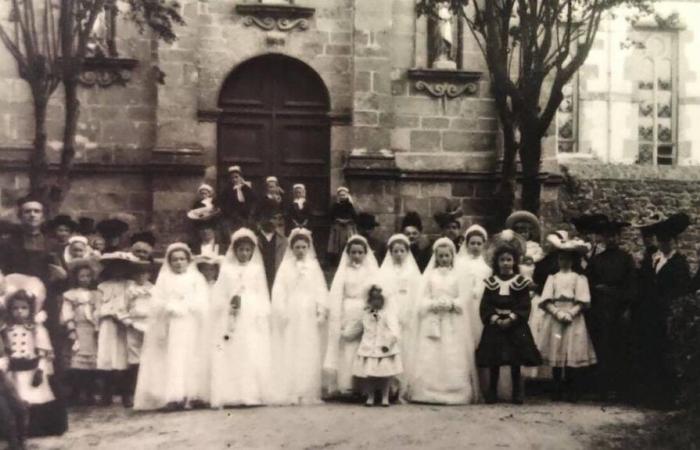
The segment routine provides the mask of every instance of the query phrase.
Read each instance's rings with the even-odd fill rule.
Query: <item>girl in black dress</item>
[[[515,237],[511,231],[507,230],[500,234],[501,243],[497,239],[494,244],[493,265],[494,275],[485,280],[485,288],[480,307],[480,314],[484,327],[480,343],[476,353],[477,366],[489,368],[490,372],[489,388],[486,397],[486,403],[495,403],[497,399],[497,390],[500,366],[510,366],[512,381],[512,404],[522,404],[521,389],[521,366],[538,366],[542,364],[542,358],[536,346],[528,324],[531,306],[529,280],[518,274],[518,264],[522,252]]]

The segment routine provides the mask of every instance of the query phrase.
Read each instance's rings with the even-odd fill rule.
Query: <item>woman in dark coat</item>
[[[484,328],[476,354],[477,366],[490,368],[490,381],[486,399],[486,403],[495,403],[497,396],[497,390],[500,366],[510,366],[513,388],[511,401],[515,404],[522,404],[520,376],[521,366],[538,366],[542,364],[542,358],[535,344],[528,322],[531,306],[531,301],[529,291],[530,281],[517,273],[521,252],[517,247],[515,238],[507,239],[508,230],[501,234],[502,243],[496,242],[493,258],[494,275],[485,280],[485,289],[480,306],[480,314]]]
[[[656,235],[659,249],[652,257],[652,265],[653,295],[646,296],[645,300],[649,302],[645,309],[648,313],[647,324],[649,328],[646,335],[644,352],[646,360],[644,377],[647,381],[646,400],[653,406],[665,408],[673,405],[673,373],[670,361],[670,347],[667,324],[669,320],[671,304],[679,297],[686,294],[690,283],[689,265],[685,257],[677,251],[677,237],[688,227],[690,220],[686,214],[680,213],[671,216],[653,227],[653,233]]]
[[[244,180],[240,166],[231,166],[228,170],[230,181],[215,199],[215,206],[221,210],[224,219],[227,223],[229,229],[228,234],[243,226],[249,226],[253,219],[255,212],[257,203],[257,199],[251,187],[250,183]]]

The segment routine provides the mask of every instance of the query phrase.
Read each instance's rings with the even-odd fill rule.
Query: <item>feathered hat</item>
[[[48,230],[54,230],[60,226],[65,226],[73,232],[78,229],[78,223],[75,222],[69,215],[65,214],[59,214],[47,223]]]
[[[414,211],[408,211],[405,215],[401,223],[401,229],[403,230],[407,227],[411,226],[416,228],[420,231],[424,230],[423,229],[422,221],[418,213]]]
[[[96,228],[98,233],[103,236],[106,240],[117,238],[121,236],[128,231],[129,225],[124,221],[120,219],[116,218],[111,218],[98,222]]]
[[[441,229],[446,228],[449,224],[453,223],[457,223],[461,227],[460,219],[463,214],[461,207],[449,208],[445,212],[441,212],[434,214],[433,218]]]
[[[359,213],[357,217],[356,222],[358,228],[364,230],[371,230],[381,225],[377,222],[376,218],[373,214],[365,213]]]
[[[579,238],[571,238],[566,230],[558,230],[548,235],[546,239],[552,246],[555,250],[562,252],[568,252],[575,253],[579,255],[586,255],[591,249],[591,245]]]
[[[664,220],[651,226],[651,230],[660,240],[675,238],[686,230],[690,224],[690,218],[687,214],[680,212],[682,213],[677,213],[670,216]]]
[[[602,224],[606,223],[608,219],[604,214],[598,213],[594,213],[592,214],[587,214],[579,216],[575,218],[571,219],[571,222],[578,232],[583,233],[594,233],[598,227]]]
[[[78,225],[77,232],[85,236],[95,234],[96,230],[95,229],[95,221],[93,218],[85,217],[80,217],[78,220]]]

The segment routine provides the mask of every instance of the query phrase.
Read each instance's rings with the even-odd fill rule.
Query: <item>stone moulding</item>
[[[419,91],[424,92],[433,97],[444,100],[456,98],[465,95],[475,95],[478,91],[478,82],[482,76],[481,72],[457,70],[431,69],[410,69],[407,74],[409,79],[413,80],[415,89]]]
[[[78,80],[83,86],[90,87],[97,86],[105,88],[115,85],[124,85],[131,79],[132,73],[138,64],[137,60],[133,59],[113,57],[92,57],[84,59],[83,70]]]
[[[303,31],[308,29],[310,25],[309,19],[315,14],[315,8],[301,6],[290,4],[265,4],[258,3],[254,4],[240,4],[236,5],[235,9],[237,13],[244,17],[243,23],[247,26],[256,26],[265,31],[277,30],[286,32],[298,29]]]

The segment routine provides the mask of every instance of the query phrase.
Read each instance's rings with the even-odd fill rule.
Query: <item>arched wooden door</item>
[[[251,59],[237,66],[225,81],[220,92],[219,105],[222,111],[218,124],[218,156],[219,172],[224,180],[227,167],[234,164],[240,165],[247,179],[252,182],[256,192],[263,196],[265,176],[273,175],[277,176],[286,192],[286,201],[290,200],[292,184],[305,183],[310,203],[314,206],[315,226],[321,227],[329,202],[330,168],[330,142],[329,97],[325,85],[317,73],[303,62],[283,55],[270,54]]]

